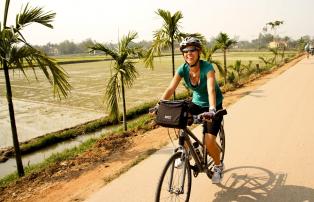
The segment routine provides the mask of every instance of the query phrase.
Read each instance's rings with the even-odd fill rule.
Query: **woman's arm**
[[[169,100],[173,94],[176,89],[182,78],[178,73],[176,73],[167,89],[166,89],[161,98],[161,100]]]
[[[215,73],[214,71],[210,71],[209,73],[208,71],[207,78],[207,86],[208,96],[210,107],[210,109],[216,109],[216,100],[215,83]]]

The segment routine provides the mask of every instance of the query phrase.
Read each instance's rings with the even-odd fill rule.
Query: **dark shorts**
[[[209,133],[213,135],[217,136],[218,133],[220,129],[221,124],[223,117],[217,119],[213,119],[209,121],[204,123],[203,126],[203,132],[205,133]],[[201,107],[197,105],[192,102],[190,102],[189,105],[189,113],[191,113],[193,115],[198,115],[204,112],[206,112],[210,109],[207,107]],[[222,104],[216,106],[216,110],[218,110],[222,109]]]

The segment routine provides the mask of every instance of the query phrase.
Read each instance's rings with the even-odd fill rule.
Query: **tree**
[[[306,46],[307,40],[303,38],[305,37],[301,37],[301,38],[297,40],[297,45],[296,45],[299,52],[303,52],[304,50],[305,44]]]
[[[81,42],[77,45],[79,50],[81,53],[84,53],[88,52],[89,48],[89,47],[93,46],[96,42],[89,38]]]
[[[67,80],[68,77],[66,73],[55,61],[33,47],[26,41],[21,32],[24,27],[34,23],[38,23],[49,28],[53,28],[51,24],[52,21],[55,16],[55,13],[49,12],[44,13],[43,9],[38,7],[31,8],[28,3],[16,17],[15,26],[7,26],[7,20],[10,0],[6,0],[3,25],[0,24],[0,55],[1,67],[3,68],[5,77],[7,99],[10,118],[13,143],[15,151],[18,175],[23,177],[24,173],[24,170],[21,158],[15,119],[12,97],[12,93],[10,81],[9,68],[17,68],[21,70],[26,77],[26,75],[24,71],[25,63],[35,71],[35,67],[37,67],[43,71],[47,79],[53,86],[54,95],[57,94],[61,99],[61,95],[66,96],[71,87]]]
[[[213,55],[219,48],[218,46],[214,44],[212,47],[208,47],[204,45],[203,44],[202,51],[202,55],[205,60],[215,65],[216,65],[217,68],[221,76],[224,76],[224,71],[222,67],[220,62],[218,60],[214,60],[212,57]]]
[[[221,31],[216,39],[216,46],[223,51],[224,59],[224,85],[226,85],[227,81],[227,69],[226,54],[227,50],[231,48],[231,46],[237,43],[237,41],[229,38],[229,37],[226,33],[222,33]]]
[[[274,33],[273,35],[274,37],[275,42],[276,40],[276,33],[277,27],[278,27],[285,22],[283,21],[276,20],[276,21],[266,23],[266,28],[265,26],[264,30],[267,31],[267,26],[270,26]]]
[[[74,42],[67,40],[66,40],[62,42],[58,45],[58,49],[60,53],[61,54],[73,54],[77,53],[82,52],[79,48]]]
[[[162,18],[164,22],[161,28],[154,33],[154,38],[151,46],[146,54],[144,62],[145,62],[145,66],[148,67],[152,68],[154,67],[153,62],[154,56],[156,55],[160,56],[161,54],[162,49],[167,48],[171,48],[172,64],[172,73],[174,77],[175,71],[174,50],[174,45],[175,41],[180,41],[182,38],[182,34],[179,29],[180,20],[183,18],[182,12],[178,11],[172,15],[169,11],[158,9],[159,10],[155,13],[158,15]],[[175,98],[175,92],[174,94],[174,100]]]
[[[270,26],[270,27],[273,32],[273,36],[274,42],[271,42],[274,44],[272,47],[270,43],[270,50],[274,55],[274,64],[277,64],[277,56],[279,53],[279,49],[282,48],[282,60],[284,57],[285,51],[287,43],[279,38],[276,33],[277,29],[280,25],[284,23],[284,21],[281,21],[277,20],[275,21],[266,23],[266,28],[265,26],[264,30],[267,31],[267,27]]]
[[[129,32],[127,36],[124,36],[118,44],[118,49],[111,48],[105,45],[98,43],[91,47],[90,46],[91,51],[100,51],[107,55],[111,56],[115,62],[112,68],[112,75],[107,85],[105,95],[108,97],[106,101],[108,107],[110,111],[110,116],[113,116],[116,121],[119,117],[119,113],[118,100],[121,92],[122,96],[123,106],[123,122],[124,130],[127,130],[126,114],[125,87],[131,87],[138,74],[135,68],[134,64],[135,62],[131,61],[129,57],[142,57],[142,48],[131,43],[137,36],[137,32]]]

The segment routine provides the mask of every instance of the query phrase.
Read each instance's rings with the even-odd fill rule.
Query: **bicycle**
[[[208,155],[206,147],[204,143],[205,139],[205,134],[203,131],[202,142],[198,139],[188,127],[184,127],[183,129],[180,129],[179,142],[179,146],[175,150],[175,152],[170,158],[167,162],[163,170],[159,180],[155,197],[155,202],[164,201],[180,201],[181,198],[185,201],[189,201],[190,196],[191,192],[191,186],[192,178],[191,169],[193,172],[193,176],[197,177],[199,173],[205,172],[210,179],[211,179],[213,173],[212,170],[214,163],[213,159]],[[220,130],[217,136],[217,140],[219,137],[219,143],[217,143],[221,151],[220,156],[221,163],[223,162],[225,154],[225,142],[224,123],[222,119]],[[218,111],[212,119],[222,117],[227,114],[227,110],[223,109]],[[199,116],[193,116],[194,122],[198,123],[201,122],[205,125],[207,120],[201,120]],[[178,158],[183,163],[179,166],[175,165]],[[195,164],[191,165],[193,159]],[[202,149],[199,152],[199,146]],[[191,137],[194,141],[192,143]]]

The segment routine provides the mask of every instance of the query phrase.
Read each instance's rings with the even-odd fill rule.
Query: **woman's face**
[[[193,65],[194,64],[198,61],[199,57],[199,49],[197,47],[193,46],[188,46],[182,50],[183,54],[183,56],[185,60],[189,65]]]

